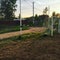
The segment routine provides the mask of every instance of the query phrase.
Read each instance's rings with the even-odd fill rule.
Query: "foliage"
[[[49,17],[48,15],[39,15],[38,17],[37,13],[34,18],[34,25],[33,24],[33,18],[32,17],[28,18],[26,18],[26,21],[29,26],[40,26],[42,27],[44,23],[45,24],[48,25],[45,23],[49,21],[47,21]]]
[[[25,26],[23,25],[22,29],[24,30],[28,30],[29,28],[29,26]]]
[[[15,5],[16,1],[17,0],[1,0],[1,12],[3,15],[5,19],[6,20],[10,20],[14,19],[15,15],[14,17],[14,13],[16,9],[15,10],[16,4]]]
[[[45,14],[46,15],[48,11],[48,7],[45,7],[44,11],[43,9],[43,14]]]
[[[4,33],[8,33],[11,32],[20,31],[20,26],[18,25],[14,25],[10,26],[6,25],[0,25],[0,34]],[[28,26],[24,26],[23,25],[22,30],[26,30],[30,28]]]
[[[20,26],[8,26],[4,25],[6,26],[2,25],[4,26],[0,26],[0,34],[5,33],[11,32],[18,31],[20,30]]]

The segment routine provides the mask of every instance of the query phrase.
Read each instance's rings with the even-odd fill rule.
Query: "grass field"
[[[0,40],[0,60],[60,60],[60,34],[54,35],[53,37],[42,35],[44,36],[42,36],[38,34],[34,35],[31,36],[30,34],[30,37],[26,35],[21,37],[15,37],[2,40]]]
[[[2,25],[4,26],[0,26],[0,34],[5,33],[11,32],[20,31],[20,26],[19,25],[15,26],[10,26]],[[29,29],[27,26],[23,26],[22,29],[24,30]]]

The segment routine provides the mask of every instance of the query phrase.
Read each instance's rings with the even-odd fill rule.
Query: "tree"
[[[52,15],[53,17],[60,18],[60,13],[53,12]]]
[[[48,7],[45,7],[44,11],[43,9],[43,14],[46,15],[47,15],[48,9]]]
[[[18,17],[20,20],[20,13]]]
[[[58,18],[60,18],[60,13],[57,13],[56,16]]]
[[[53,11],[52,16],[56,16],[56,13],[54,12]]]
[[[17,0],[1,0],[1,11],[2,9],[1,13],[3,13],[5,20],[13,20],[15,16],[14,13],[16,10],[15,6],[16,8],[16,3],[15,5],[16,1]]]
[[[36,14],[35,16],[35,20],[38,20],[38,15]]]

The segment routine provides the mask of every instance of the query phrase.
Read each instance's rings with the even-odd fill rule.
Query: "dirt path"
[[[38,28],[40,27],[36,27],[34,28],[32,27],[28,30],[20,31],[7,33],[1,34],[0,35],[0,39],[3,39],[11,37],[20,35],[30,33],[36,33],[45,31],[46,28],[42,27]]]
[[[28,39],[20,41],[16,40],[15,41],[13,40],[14,41],[10,40],[12,41],[10,42],[5,43],[7,42],[4,43],[3,44],[1,40],[0,42],[0,60],[60,60],[60,34],[55,34],[57,35],[52,36],[54,37],[46,36],[42,38],[43,37],[32,37]],[[6,41],[7,41],[7,40],[6,39]]]

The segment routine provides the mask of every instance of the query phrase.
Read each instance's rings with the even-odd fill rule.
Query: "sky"
[[[49,7],[49,14],[51,17],[53,11],[54,12],[55,10],[56,13],[60,13],[60,0],[21,0],[22,9],[21,8],[22,12],[22,18],[29,17],[33,15],[33,5],[32,2],[34,2],[34,11],[35,13],[34,14],[41,15],[42,14],[45,7]],[[17,9],[16,7],[17,11],[15,13],[16,17],[18,17],[20,10],[20,6],[19,5],[20,3],[19,2],[20,0],[17,0],[16,5],[17,3]]]

